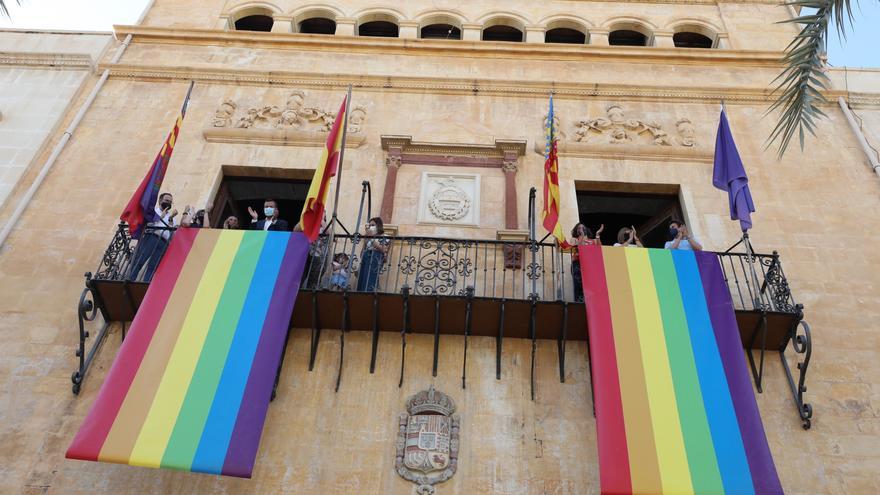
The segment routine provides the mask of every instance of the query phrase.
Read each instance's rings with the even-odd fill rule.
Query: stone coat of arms
[[[418,484],[417,493],[421,495],[432,495],[435,491],[433,485],[444,482],[453,476],[457,468],[459,440],[460,418],[455,413],[455,403],[449,396],[432,388],[422,391],[412,396],[407,402],[407,413],[400,414],[395,468],[401,477]]]

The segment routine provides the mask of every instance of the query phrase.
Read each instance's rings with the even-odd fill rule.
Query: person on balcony
[[[578,252],[578,246],[585,245],[601,245],[600,235],[604,229],[604,224],[601,225],[594,235],[590,229],[582,223],[577,223],[571,231],[572,239],[571,244],[574,248],[572,255],[571,270],[575,299],[578,302],[583,302],[583,295],[582,276]]]
[[[360,267],[358,278],[357,290],[363,292],[371,292],[376,291],[379,279],[381,269],[384,263],[386,255],[390,247],[390,240],[384,233],[384,225],[383,220],[379,217],[375,217],[371,219],[366,227],[366,233],[367,241],[362,252]]]
[[[620,228],[618,235],[618,242],[614,244],[614,247],[643,247],[643,245],[637,234],[636,230],[634,226]]]
[[[252,208],[248,206],[248,211],[252,219],[250,226],[250,230],[279,231],[290,231],[289,226],[286,220],[278,218],[279,214],[279,209],[277,203],[274,199],[266,199],[264,202],[264,208],[263,212],[265,216],[264,220],[259,220],[259,214]]]
[[[177,219],[178,211],[173,208],[173,196],[167,192],[159,195],[159,204],[154,207],[157,220],[147,223],[143,234],[136,247],[135,257],[130,269],[130,277],[133,281],[138,279],[138,274],[146,263],[146,269],[142,279],[145,282],[150,282],[160,261],[166,250],[174,229],[178,226]]]
[[[348,290],[349,286],[350,262],[349,264],[350,257],[345,253],[338,253],[333,257],[332,266],[332,273],[330,279],[330,289],[340,291]]]
[[[241,228],[240,227],[239,221],[237,217],[232,215],[227,217],[223,224],[223,229],[237,230]]]
[[[669,224],[669,234],[672,240],[666,242],[664,247],[667,249],[676,249],[685,250],[702,251],[703,247],[699,241],[689,233],[687,226],[682,222],[678,220],[672,220]]]
[[[192,206],[188,205],[185,209],[181,219],[181,225],[185,227],[198,228],[205,228],[208,224],[206,217],[206,210],[201,209],[196,212]]]

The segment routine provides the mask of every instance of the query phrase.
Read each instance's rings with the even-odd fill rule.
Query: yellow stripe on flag
[[[245,231],[226,230],[221,234],[211,255],[162,378],[157,392],[129,460],[130,465],[159,468],[167,445],[191,380],[233,261]]]
[[[650,411],[659,466],[663,493],[692,494],[693,488],[684,443],[664,334],[663,324],[648,249],[616,248],[623,249],[626,254],[640,344]]]

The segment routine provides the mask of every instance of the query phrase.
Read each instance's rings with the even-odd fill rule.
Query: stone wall
[[[771,60],[777,54],[717,50],[698,54],[659,48],[626,52],[598,47],[537,47],[526,50],[479,43],[411,45],[401,39],[355,43],[296,35],[249,37],[227,32],[202,40],[185,27],[205,26],[226,8],[159,0],[146,21],[155,29],[141,32],[123,57],[0,253],[0,446],[0,492],[52,493],[189,492],[248,493],[413,493],[393,471],[396,418],[409,395],[430,385],[432,341],[424,336],[409,337],[404,387],[398,390],[399,336],[382,334],[376,374],[368,374],[370,336],[355,332],[348,336],[341,392],[332,393],[339,350],[338,331],[323,332],[315,372],[307,372],[308,330],[294,330],[277,399],[270,408],[253,481],[65,460],[64,452],[90,406],[119,345],[118,325],[100,354],[78,398],[70,394],[76,326],[74,307],[82,287],[82,273],[97,266],[120,212],[172,126],[190,77],[198,80],[165,184],[179,203],[203,207],[211,201],[224,166],[312,170],[320,155],[320,145],[277,146],[246,139],[233,143],[208,140],[219,105],[228,98],[237,102],[237,111],[284,103],[292,90],[303,90],[307,106],[336,109],[349,82],[355,83],[354,103],[366,107],[362,145],[347,149],[341,211],[344,222],[353,223],[360,180],[370,180],[378,204],[387,171],[381,135],[407,135],[424,142],[491,145],[496,138],[528,141],[516,178],[520,228],[525,226],[529,186],[540,187],[543,159],[536,151],[550,88],[557,90],[556,103],[568,147],[560,162],[564,225],[575,223],[577,181],[678,184],[689,223],[709,249],[724,249],[738,238],[737,226],[726,218],[727,198],[711,186],[711,158],[720,97],[724,96],[737,144],[750,176],[757,211],[752,239],[759,252],[779,251],[796,300],[804,304],[813,332],[813,356],[806,397],[816,410],[811,431],[802,431],[778,358],[768,355],[764,392],[756,397],[786,493],[876,493],[880,488],[880,379],[877,288],[880,283],[880,233],[874,213],[880,209],[880,179],[871,172],[841,112],[833,104],[803,153],[795,146],[781,159],[763,148],[774,121],[763,115],[769,102],[764,89],[779,69]],[[468,347],[468,388],[461,390],[462,337],[442,337],[437,387],[457,400],[463,420],[461,470],[439,493],[598,493],[598,474],[585,345],[569,345],[567,383],[559,383],[554,342],[538,342],[536,401],[529,400],[529,341],[505,341],[502,380],[494,379],[494,340],[472,338]],[[658,145],[644,135],[618,149],[575,142],[578,121],[605,116],[611,103],[620,105],[628,118],[657,123],[671,143]],[[495,208],[483,208],[479,229],[416,226],[406,212],[400,215],[402,232],[493,238],[501,220]],[[742,40],[750,39],[746,24],[777,30],[761,13],[767,4],[723,4],[740,13]],[[876,83],[850,94],[836,84],[831,93],[859,99],[865,122],[878,122]],[[483,204],[498,200],[497,170],[483,171]],[[684,116],[692,121],[694,146],[684,146],[677,124]],[[409,188],[395,198],[395,211],[411,211],[414,199]],[[64,119],[84,100],[79,93]]]

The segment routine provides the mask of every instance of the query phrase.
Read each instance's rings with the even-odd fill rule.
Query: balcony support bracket
[[[379,336],[379,327],[378,320],[379,316],[378,311],[378,304],[379,300],[377,292],[373,292],[372,324],[371,355],[369,374],[374,374],[376,365]]]
[[[763,393],[762,384],[764,365],[766,350],[767,320],[767,315],[766,311],[762,310],[761,315],[756,324],[752,332],[747,352],[751,369],[758,393]],[[756,368],[753,352],[754,345],[759,334],[761,337],[761,342],[759,364]]]
[[[334,391],[338,392],[340,386],[343,366],[344,356],[345,335],[350,327],[349,302],[349,295],[347,290],[343,292],[343,300],[342,327],[340,334],[340,348],[338,369],[336,382]]]
[[[317,289],[312,289],[312,328],[310,344],[310,354],[308,371],[312,372],[314,368],[319,343],[322,329],[321,327],[318,309]]]
[[[400,374],[398,386],[401,389],[403,382],[404,376],[406,349],[406,334],[410,332],[409,303],[410,286],[404,285],[401,292],[403,297],[403,319],[401,331],[401,357]]]
[[[500,301],[498,332],[496,339],[496,380],[501,380],[501,362],[504,331],[505,311],[505,298]]]
[[[812,405],[804,402],[804,393],[808,390],[805,384],[806,376],[809,365],[812,351],[811,332],[809,325],[803,319],[803,306],[799,304],[795,306],[798,313],[798,317],[792,326],[788,336],[785,340],[779,351],[783,369],[786,375],[797,411],[802,423],[802,428],[806,430],[811,428],[811,420],[813,413]],[[796,356],[795,360],[798,377],[796,384],[790,368],[789,362],[785,354],[790,341],[795,354],[800,354],[804,356],[803,361],[798,361]]]
[[[471,332],[472,310],[472,302],[474,294],[474,287],[466,287],[466,300],[467,298],[465,317],[464,340],[464,351],[462,375],[462,388],[465,389],[466,387],[467,353],[468,347],[468,338]]]
[[[531,401],[535,401],[535,372],[536,362],[535,364],[537,338],[536,337],[536,319],[537,299],[537,295],[533,293],[530,296],[530,309],[529,334],[531,341],[531,355],[530,378]]]
[[[437,374],[439,353],[440,329],[440,297],[438,294],[435,298],[435,308],[434,331],[433,363],[432,370],[432,376],[436,378]]]
[[[565,384],[565,360],[567,336],[568,316],[568,302],[563,302],[563,313],[562,322],[558,344],[559,364],[560,382]]]

